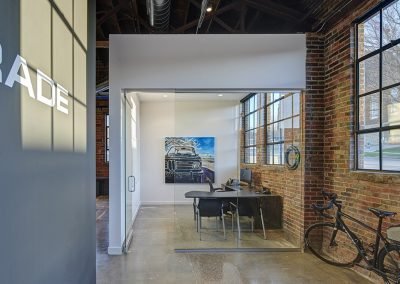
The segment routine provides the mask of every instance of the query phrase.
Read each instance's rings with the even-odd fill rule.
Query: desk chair
[[[251,229],[253,233],[254,231],[254,217],[259,213],[260,215],[262,227],[263,229],[264,239],[266,239],[266,236],[264,223],[262,210],[261,206],[257,200],[255,199],[243,199],[238,202],[239,203],[230,202],[230,204],[232,208],[231,212],[233,212],[232,217],[232,231],[234,227],[234,215],[236,215],[236,218],[238,230],[238,239],[241,239],[240,216],[246,216],[250,218],[251,224]]]
[[[224,236],[224,239],[226,239],[225,224],[223,216],[223,203],[221,199],[199,199],[199,202],[197,206],[197,227],[200,237],[200,241],[201,239],[201,217],[216,217],[216,226],[218,232],[218,222],[217,217],[220,217],[222,220]]]
[[[206,181],[208,182],[210,188],[210,192],[221,191],[225,191],[221,188],[214,188],[214,187],[210,178],[208,177],[206,177]],[[193,202],[193,206],[194,220],[196,220],[196,199],[194,199]]]
[[[208,182],[210,188],[210,192],[221,191],[225,191],[221,188],[214,188],[214,187],[211,180],[209,179],[211,178],[206,177],[206,181]]]

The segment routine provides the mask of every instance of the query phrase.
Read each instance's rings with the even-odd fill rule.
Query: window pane
[[[273,164],[273,145],[267,145],[267,164]]]
[[[293,118],[293,127],[295,130],[299,130],[300,128],[300,118],[301,117],[297,116]]]
[[[300,95],[299,93],[295,93],[293,96],[293,115],[298,115],[300,112]]]
[[[376,93],[362,97],[359,98],[359,130],[371,128],[378,127],[380,126],[380,122],[379,118],[380,114],[380,108],[379,93]]]
[[[385,126],[391,126],[400,125],[400,87],[397,87],[383,91],[382,98],[382,125]]]
[[[274,96],[273,93],[266,93],[267,99],[266,105],[267,104],[273,103],[271,102],[274,100]]]
[[[373,169],[378,170],[380,169],[379,164],[379,133],[369,133],[363,134],[358,135],[358,169]]]
[[[273,106],[273,122],[277,121],[282,118],[280,118],[280,114],[281,114],[279,110],[280,110],[280,107],[281,101],[276,101],[278,102],[274,102],[272,106]]]
[[[251,112],[255,110],[255,98],[253,95],[249,100],[249,112]]]
[[[249,120],[249,122],[248,129],[252,129],[255,128],[255,113],[253,113],[248,116]]]
[[[267,127],[267,143],[272,143],[273,141],[273,124],[269,125]]]
[[[273,122],[273,105],[269,105],[267,108],[267,124],[269,124]]]
[[[255,145],[255,131],[253,130],[251,130],[247,133],[249,133],[249,138],[248,142],[249,141],[248,145]]]
[[[282,154],[281,156],[282,146],[284,144],[275,144],[274,147],[274,160],[273,158],[274,162],[272,163],[277,164],[281,164],[281,158]]]
[[[282,133],[282,129],[281,122],[277,122],[279,123],[274,123],[273,126],[273,131],[274,129],[273,136],[273,141],[276,142],[281,142],[283,139]]]
[[[293,118],[293,141],[300,141],[301,139],[300,122],[300,117],[298,116]]]
[[[275,101],[281,98],[284,94],[279,92],[275,92],[274,95],[274,101]]]
[[[371,52],[380,48],[380,16],[379,12],[364,22],[358,25],[358,56],[359,58]]]
[[[398,83],[400,82],[400,45],[397,45],[383,52],[382,73],[382,83],[383,87]]]
[[[400,129],[393,130],[382,132],[382,169],[385,170],[400,171]]]
[[[280,116],[279,114],[280,119],[284,119],[292,116],[292,96],[290,95],[282,100],[280,106]]]
[[[282,137],[283,141],[292,141],[293,137],[292,128],[292,118],[291,118],[284,120],[280,125],[282,128]]]
[[[257,113],[258,119],[258,126],[263,126],[264,124],[264,108],[260,109]]]
[[[248,147],[250,148],[245,148],[245,163],[254,163],[254,148],[256,147]]]
[[[382,32],[383,30],[382,38],[383,36],[383,43],[381,44],[385,45],[391,41],[400,38],[400,1],[396,1],[384,9],[383,10],[383,24],[382,22],[383,27]]]
[[[379,88],[379,55],[376,55],[363,61],[359,63],[359,94],[363,94],[377,89]]]
[[[249,150],[249,163],[256,163],[256,148],[254,147],[250,147]]]

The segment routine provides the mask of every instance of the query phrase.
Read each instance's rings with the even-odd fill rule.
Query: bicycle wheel
[[[384,247],[379,251],[378,260],[378,268],[383,274],[382,276],[386,283],[400,283],[400,245],[395,244],[391,244],[385,247]]]
[[[361,256],[352,241],[342,229],[335,229],[335,224],[331,223],[318,223],[311,226],[306,230],[305,237],[305,243],[307,248],[316,256],[325,262],[335,266],[350,267],[361,260]]]

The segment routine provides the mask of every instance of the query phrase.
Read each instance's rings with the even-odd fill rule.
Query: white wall
[[[260,88],[285,89],[305,89],[305,60],[306,50],[304,34],[288,35],[242,35],[220,34],[218,35],[110,35],[110,69],[118,68],[118,79],[127,83],[134,89],[159,88],[201,88],[227,88],[256,89]]]
[[[229,178],[237,176],[239,164],[238,155],[239,136],[238,131],[238,102],[226,101],[221,102],[205,101],[198,102],[188,101],[186,102],[145,102],[141,104],[141,154],[141,175],[142,183],[141,194],[142,204],[158,204],[191,203],[192,201],[184,198],[184,193],[191,190],[208,190],[208,184],[164,184],[164,138],[173,136],[194,137],[215,137],[215,186],[219,186]]]

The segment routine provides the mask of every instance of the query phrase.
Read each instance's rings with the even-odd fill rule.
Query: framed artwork
[[[215,176],[215,137],[165,137],[165,183],[206,183],[208,177],[214,184]]]

